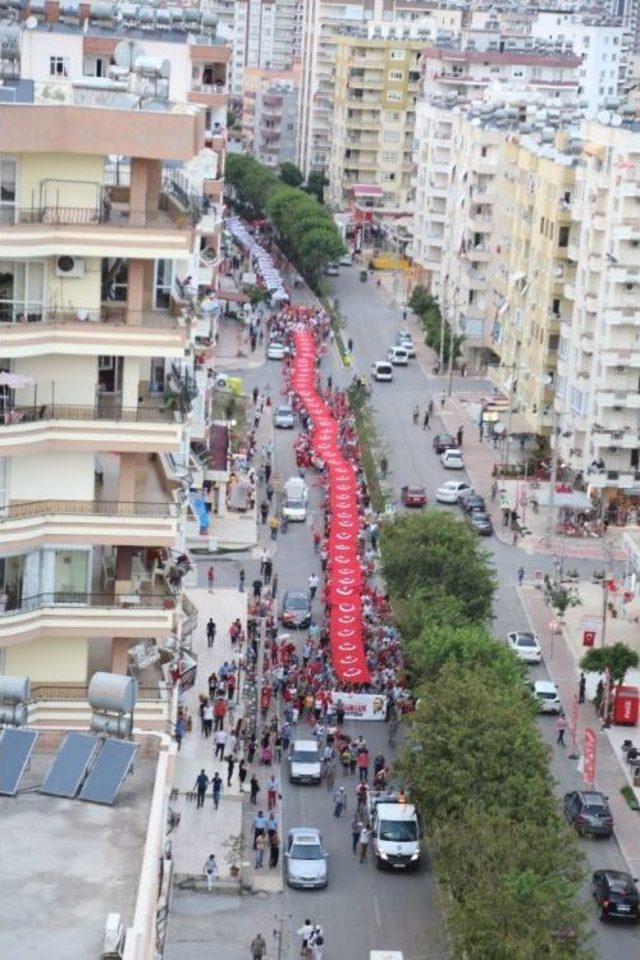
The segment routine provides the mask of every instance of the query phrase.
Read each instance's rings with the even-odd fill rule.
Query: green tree
[[[615,684],[622,684],[628,670],[632,668],[637,668],[640,661],[638,653],[622,642],[618,642],[610,646],[589,649],[582,658],[580,665],[582,669],[591,672],[603,673],[608,667],[612,679]]]
[[[324,203],[324,188],[328,185],[328,181],[324,174],[320,171],[314,171],[308,174],[305,190],[309,193],[315,196],[319,203]]]
[[[566,588],[564,585],[554,582],[546,575],[544,581],[544,595],[547,603],[561,619],[569,607],[574,607],[582,604],[579,594],[575,588]]]
[[[496,588],[496,578],[487,561],[487,552],[479,544],[478,539],[470,528],[452,516],[441,512],[428,511],[418,514],[402,514],[384,528],[381,542],[382,552],[382,566],[385,579],[394,597],[408,597],[421,588],[429,589],[439,586],[444,592],[461,600],[465,617],[478,622],[487,620],[491,613],[493,595]]]
[[[420,316],[437,307],[437,302],[422,284],[417,284],[413,289],[408,302],[410,309]]]
[[[286,162],[280,165],[280,178],[284,183],[294,187],[300,187],[304,181],[304,175],[296,165],[290,162]]]
[[[524,666],[505,645],[501,644],[483,627],[467,622],[435,625],[427,620],[418,636],[405,640],[405,652],[413,675],[436,679],[446,664],[456,663],[462,666],[491,668],[493,676],[502,683],[516,685],[524,682]]]

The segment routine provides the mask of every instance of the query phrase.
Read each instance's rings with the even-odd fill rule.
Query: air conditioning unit
[[[56,258],[56,276],[63,278],[80,278],[84,276],[85,272],[85,259],[64,255]]]

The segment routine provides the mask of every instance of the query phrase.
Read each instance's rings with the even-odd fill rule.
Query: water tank
[[[88,699],[90,706],[94,709],[125,713],[132,713],[137,699],[138,685],[135,679],[125,675],[102,672],[96,672],[91,679],[88,690]]]
[[[28,677],[0,676],[0,703],[10,704],[23,703],[28,702],[30,698],[30,681]]]

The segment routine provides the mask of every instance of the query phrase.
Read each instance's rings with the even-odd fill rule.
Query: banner
[[[387,697],[382,695],[334,692],[330,695],[334,708],[338,701],[342,701],[345,711],[345,718],[367,721],[385,720],[387,708]]]
[[[316,387],[316,344],[309,330],[297,330],[294,335],[295,347],[292,385],[312,421],[311,441],[315,455],[323,461],[327,471],[330,532],[327,544],[328,561],[326,579],[327,595],[330,603],[329,632],[333,665],[339,680],[355,684],[367,683],[370,679],[363,636],[361,588],[362,576],[358,545],[361,522],[358,508],[356,475],[353,466],[342,454],[339,442],[339,426],[331,410],[318,393]]]
[[[590,728],[586,728],[584,732],[584,739],[583,754],[584,758],[583,765],[583,778],[586,786],[593,787],[595,783],[596,773],[597,738],[595,732]]]

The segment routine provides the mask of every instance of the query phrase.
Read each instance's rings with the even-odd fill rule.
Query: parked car
[[[531,693],[536,703],[540,713],[546,713],[559,714],[562,710],[562,706],[556,685],[552,681],[542,680],[538,680],[530,684]]]
[[[494,530],[491,518],[485,511],[473,509],[469,514],[468,519],[475,532],[482,536],[490,536],[493,534]]]
[[[375,381],[389,382],[393,380],[393,366],[387,361],[375,361],[372,365],[372,376]]]
[[[321,783],[321,777],[322,765],[319,745],[317,740],[295,740],[292,744],[288,757],[289,771],[289,778],[291,783]]]
[[[407,366],[409,361],[409,356],[405,348],[400,346],[392,346],[387,351],[387,358],[394,366]]]
[[[309,627],[312,618],[311,611],[311,604],[308,591],[299,589],[293,589],[287,591],[284,595],[281,616],[281,620],[284,625],[292,628],[305,629]]]
[[[518,657],[527,663],[540,663],[542,658],[540,645],[537,637],[534,633],[528,632],[515,631],[508,634],[507,639],[508,646],[516,653]]]
[[[404,348],[410,358],[414,358],[416,355],[414,342],[411,333],[405,331],[401,331],[396,334],[395,341],[396,345]]]
[[[607,798],[600,791],[573,791],[566,794],[564,800],[564,814],[568,821],[574,825],[578,835],[610,837],[613,833],[613,820]]]
[[[346,267],[352,266],[353,262],[351,253],[346,253],[338,260],[339,266],[348,266]]]
[[[277,407],[275,411],[275,427],[283,429],[293,429],[295,425],[295,418],[292,408],[286,405],[282,405]]]
[[[289,830],[285,855],[285,874],[288,885],[292,887],[305,889],[322,888],[327,886],[327,853],[320,831],[314,828],[298,827]]]
[[[617,919],[628,920],[637,923],[640,919],[640,898],[634,878],[626,872],[608,869],[594,871],[592,879],[592,887],[593,895],[599,908],[599,915],[601,920]]]
[[[442,503],[453,504],[458,502],[460,496],[471,489],[468,483],[461,481],[448,481],[436,490],[436,500]]]
[[[403,486],[401,489],[401,499],[404,506],[409,507],[424,507],[427,503],[427,495],[424,487],[417,487]]]
[[[442,454],[445,450],[453,448],[456,446],[456,441],[453,436],[446,434],[437,434],[433,439],[433,449],[438,454]]]
[[[464,469],[464,463],[461,451],[455,447],[444,451],[440,456],[440,461],[445,469],[451,469],[460,470]]]
[[[287,352],[283,343],[279,341],[273,340],[268,344],[267,355],[268,359],[275,360],[283,360],[285,357]]]
[[[325,275],[330,276],[339,276],[339,265],[334,262],[329,262],[326,266],[324,270]]]
[[[476,510],[486,512],[486,504],[484,498],[473,490],[472,489],[460,496],[459,505],[466,514]]]

